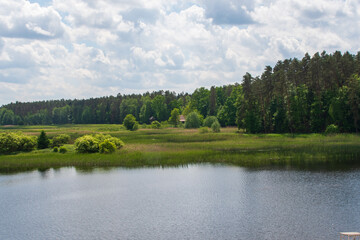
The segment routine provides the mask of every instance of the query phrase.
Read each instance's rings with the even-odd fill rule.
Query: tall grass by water
[[[21,131],[27,135],[37,135],[44,129],[50,138],[63,133],[71,136],[71,144],[76,138],[85,134],[102,133],[121,138],[126,146],[113,154],[84,154],[76,153],[72,144],[65,145],[68,151],[64,154],[54,153],[51,149],[37,150],[26,153],[19,153],[8,155],[0,155],[0,172],[32,170],[32,169],[70,166],[81,167],[110,167],[114,166],[131,167],[156,166],[173,166],[197,163],[222,163],[250,167],[279,166],[293,166],[297,167],[318,166],[324,166],[329,168],[343,166],[351,167],[360,165],[360,136],[355,134],[342,134],[327,136],[320,134],[303,134],[299,135],[285,134],[250,134],[238,133],[237,128],[223,128],[220,133],[200,133],[196,130],[170,128],[162,129],[141,129],[137,131],[128,131],[119,125],[61,125],[57,126],[19,126],[1,127],[0,132],[13,131]]]

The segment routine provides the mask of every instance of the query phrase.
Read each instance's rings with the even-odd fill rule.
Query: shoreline
[[[62,133],[69,134],[71,138],[71,144],[77,137],[87,134],[98,133],[109,134],[119,138],[125,142],[125,147],[112,154],[93,153],[89,154],[76,153],[73,144],[64,145],[68,151],[64,154],[53,152],[49,149],[5,155],[0,155],[0,172],[24,171],[42,168],[75,167],[139,167],[174,166],[201,163],[227,164],[248,167],[287,166],[303,167],[317,165],[336,168],[337,165],[353,166],[360,165],[360,136],[356,134],[342,134],[327,136],[320,134],[301,134],[297,135],[285,134],[248,134],[238,133],[236,128],[222,128],[220,133],[200,133],[198,129],[177,129],[173,128],[157,129],[142,129],[132,132],[120,129],[118,125],[62,125],[58,126],[29,126],[13,129],[0,128],[3,131],[21,131],[27,135],[38,135],[41,129],[45,129],[50,138]]]

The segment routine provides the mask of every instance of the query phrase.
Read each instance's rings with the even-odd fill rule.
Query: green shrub
[[[98,134],[95,134],[89,135],[95,138],[100,142],[104,141],[104,140],[112,137],[111,135],[107,134],[106,135],[97,133]]]
[[[209,116],[205,118],[204,122],[204,126],[208,127],[210,128],[214,122],[218,121],[218,119],[214,116]]]
[[[55,146],[53,149],[53,152],[58,152],[59,151],[58,147]]]
[[[37,145],[36,138],[23,135],[22,133],[4,133],[0,134],[0,153],[10,153],[18,151],[29,151],[33,150],[36,146]]]
[[[37,145],[38,149],[44,149],[49,147],[50,143],[50,142],[45,132],[43,131],[45,130],[42,130],[37,140]]]
[[[94,153],[99,151],[99,140],[96,138],[90,135],[85,135],[75,140],[75,150],[80,153]]]
[[[200,115],[196,112],[191,112],[191,113],[187,115],[185,124],[185,128],[199,128],[201,125]]]
[[[156,129],[160,129],[161,127],[161,123],[155,120],[155,122],[154,120],[151,124],[151,128]]]
[[[99,148],[100,153],[111,153],[115,152],[116,149],[116,145],[108,139],[104,140],[104,141],[100,143]]]
[[[139,129],[139,125],[138,122],[134,122],[136,123],[134,124],[131,130],[134,131],[135,131]]]
[[[32,137],[23,135],[19,135],[20,139],[20,146],[18,150],[21,151],[29,151],[33,150],[36,146],[37,144],[36,137]]]
[[[13,152],[18,151],[20,143],[20,138],[17,134],[13,133],[2,133],[0,136],[0,153],[9,153]]]
[[[63,154],[67,152],[67,151],[66,147],[62,146],[59,148],[59,152]]]
[[[125,144],[124,144],[123,140],[122,142],[119,138],[113,137],[108,138],[106,139],[113,143],[116,147],[118,149],[122,148]]]
[[[211,127],[212,131],[216,133],[220,132],[221,127],[220,123],[216,120],[216,121],[212,123]]]
[[[114,147],[118,149],[122,148],[125,144],[119,138],[113,137],[110,135],[96,134],[94,135],[84,135],[84,136],[77,139],[76,138],[75,145],[75,149],[77,152],[84,153],[92,153],[102,151],[100,145],[105,142],[111,142]],[[104,146],[106,149],[102,152],[107,152],[106,148],[106,146]]]
[[[332,124],[328,126],[327,127],[325,131],[325,134],[334,134],[339,133],[339,129],[338,126],[337,126],[333,124]]]
[[[61,134],[57,136],[52,139],[52,147],[56,147],[55,146],[59,147],[65,144],[68,144],[70,140],[70,136],[66,134]]]
[[[134,126],[136,122],[136,118],[131,114],[128,114],[125,118],[123,122],[123,124],[126,128],[128,130],[133,130]]]
[[[202,127],[199,129],[199,133],[208,133],[209,132],[208,127]]]
[[[122,142],[119,138],[113,137],[112,136],[108,134],[104,135],[105,134],[95,134],[93,135],[92,136],[97,139],[99,143],[105,141],[105,140],[109,140],[111,142],[115,144],[116,148],[120,149],[120,148],[124,146],[123,140]]]

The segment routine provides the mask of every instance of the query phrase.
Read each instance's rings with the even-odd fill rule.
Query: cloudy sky
[[[307,52],[311,54],[325,50],[329,53],[339,50],[354,53],[360,50],[360,0],[233,0],[225,1],[213,0],[183,1],[164,0],[0,0],[0,105],[16,101],[30,101],[50,99],[62,99],[85,98],[126,93],[141,93],[160,89],[191,92],[198,87],[227,84],[241,81],[243,75],[248,72],[255,76],[260,74],[266,65],[273,65],[279,60],[292,57],[301,58]]]

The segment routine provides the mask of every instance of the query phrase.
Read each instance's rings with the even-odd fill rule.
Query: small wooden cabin
[[[185,116],[181,115],[180,116],[180,121],[181,123],[185,123],[186,119],[185,120]]]

